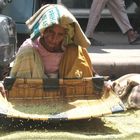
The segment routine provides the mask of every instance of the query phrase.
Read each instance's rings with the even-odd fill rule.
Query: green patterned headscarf
[[[31,34],[30,36],[32,40],[34,40],[42,34],[46,28],[51,26],[55,24],[58,24],[65,28],[67,32],[65,40],[65,44],[76,43],[74,44],[80,45],[84,47],[88,47],[90,43],[89,42],[89,41],[84,34],[79,24],[76,19],[64,6],[56,4],[49,4],[42,6],[30,19],[26,21],[26,23],[31,32]]]

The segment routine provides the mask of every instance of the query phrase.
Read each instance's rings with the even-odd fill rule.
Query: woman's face
[[[48,51],[55,52],[59,51],[61,48],[61,46],[65,36],[65,29],[59,25],[54,25],[52,26],[47,28],[44,33],[43,35],[44,41],[44,46]]]

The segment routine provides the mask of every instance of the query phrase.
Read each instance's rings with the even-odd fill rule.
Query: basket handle
[[[104,84],[104,77],[102,76],[96,76],[98,77],[93,77],[92,79],[94,88],[97,92],[101,92],[103,90]]]
[[[3,83],[6,90],[11,90],[15,81],[16,81],[16,78],[9,77],[5,77],[4,82]]]
[[[43,86],[44,90],[48,90],[59,89],[60,85],[59,87],[59,79],[57,78],[44,78],[43,81]]]

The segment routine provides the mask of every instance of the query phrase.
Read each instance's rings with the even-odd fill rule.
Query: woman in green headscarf
[[[47,77],[51,78],[55,77],[62,78],[72,78],[91,77],[95,75],[91,62],[86,49],[90,44],[89,40],[87,38],[84,34],[79,24],[75,18],[64,6],[56,4],[49,4],[45,5],[38,10],[26,23],[31,32],[30,38],[25,41],[20,47],[18,52],[12,69],[10,74],[12,77],[27,78],[40,78]]]

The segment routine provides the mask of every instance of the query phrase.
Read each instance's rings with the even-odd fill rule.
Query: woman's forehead
[[[58,24],[54,24],[54,25],[47,27],[44,32],[50,30],[50,29],[55,30],[61,30],[63,32],[64,31],[65,33],[66,29],[65,28]]]
[[[54,24],[48,27],[49,28],[57,28],[66,29],[63,27],[59,24]]]

